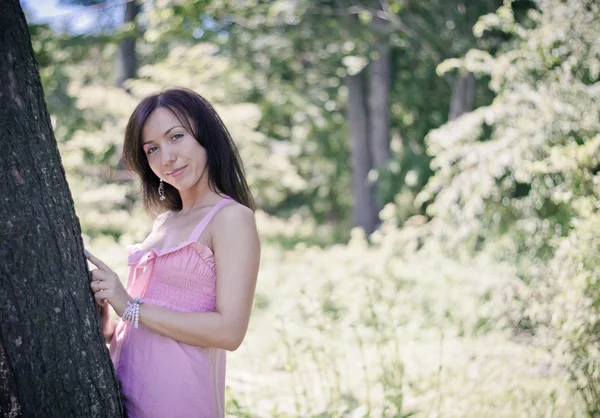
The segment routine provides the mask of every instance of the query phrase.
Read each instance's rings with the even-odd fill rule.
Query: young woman
[[[199,95],[189,90],[178,88],[164,91],[145,98],[134,111],[127,125],[123,155],[127,166],[141,177],[143,204],[156,218],[152,231],[143,243],[132,247],[129,257],[129,277],[126,290],[116,274],[99,259],[86,252],[87,259],[97,267],[92,273],[91,287],[98,304],[102,306],[103,332],[110,345],[110,352],[121,386],[128,418],[203,417],[224,417],[225,352],[238,349],[245,335],[252,307],[260,256],[260,246],[254,218],[254,204],[235,145],[223,123],[209,103]],[[121,318],[116,325],[108,319],[108,303]]]

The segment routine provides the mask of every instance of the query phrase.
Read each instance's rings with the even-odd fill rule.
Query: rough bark
[[[455,119],[461,115],[472,110],[474,105],[475,84],[475,80],[473,73],[469,72],[466,74],[457,76],[453,86],[448,120],[450,121]]]
[[[369,120],[370,137],[369,142],[373,168],[378,169],[385,167],[391,157],[390,145],[389,100],[389,93],[391,85],[391,56],[389,48],[386,42],[381,42],[378,48],[379,58],[370,64]],[[381,209],[381,193],[376,189],[376,195],[377,210]]]
[[[53,134],[26,22],[18,0],[5,0],[0,17],[0,138],[2,145],[0,158],[0,281],[0,417],[118,417],[124,415],[114,370],[101,334],[89,284],[89,274],[82,250],[81,233]]]
[[[363,74],[354,75],[347,75],[344,80],[348,90],[347,119],[349,123],[349,132],[352,163],[353,191],[354,202],[353,207],[354,221],[355,225],[361,227],[369,234],[374,231],[378,218],[372,185],[368,182],[368,175],[371,168],[368,134],[368,118],[366,105],[365,86]]]
[[[125,38],[120,42],[116,62],[116,82],[118,87],[124,87],[124,82],[128,79],[136,77],[137,71],[136,36],[132,35]],[[139,11],[139,6],[136,0],[129,0],[126,4],[124,19],[124,25],[134,24]]]

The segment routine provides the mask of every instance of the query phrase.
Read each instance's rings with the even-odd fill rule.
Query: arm
[[[110,319],[103,325],[102,330],[106,344],[110,344],[114,335],[115,329],[116,329],[117,321]]]
[[[245,336],[252,307],[258,271],[260,255],[260,246],[254,216],[251,210],[243,206],[235,204],[224,208],[216,215],[212,222],[217,233],[212,237],[217,275],[217,292],[216,311],[195,313],[178,312],[150,304],[141,304],[140,309],[139,322],[153,331],[190,345],[221,348],[233,351],[239,347]]]

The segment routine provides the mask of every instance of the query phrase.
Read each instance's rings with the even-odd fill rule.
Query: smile
[[[166,174],[171,177],[175,177],[179,175],[184,171],[187,166],[184,166],[184,167],[174,170]]]

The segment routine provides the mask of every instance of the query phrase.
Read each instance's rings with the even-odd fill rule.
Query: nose
[[[167,146],[163,146],[163,150],[161,157],[161,161],[163,165],[171,165],[176,159],[176,154],[175,154],[173,149]]]

